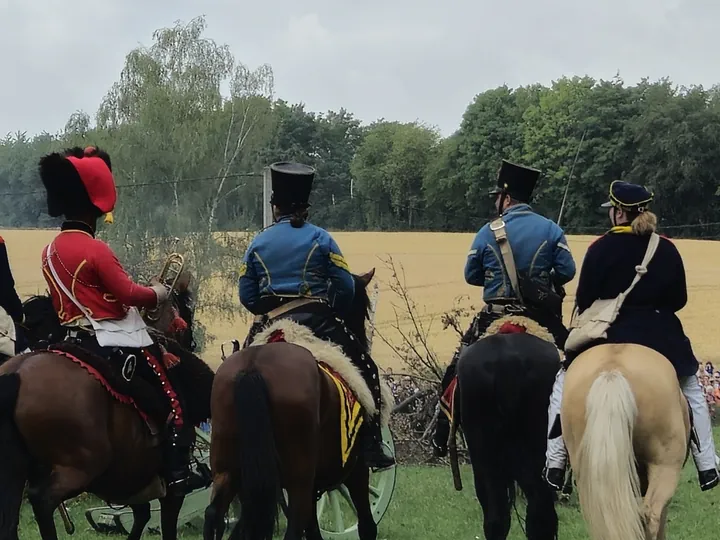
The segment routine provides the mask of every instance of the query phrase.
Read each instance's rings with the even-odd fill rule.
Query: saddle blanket
[[[521,316],[512,315],[503,317],[495,321],[489,326],[487,330],[478,340],[497,334],[527,333],[534,336],[549,342],[554,343],[552,336],[546,329],[533,320],[529,318]],[[447,417],[452,425],[454,413],[454,402],[457,385],[457,376],[455,376],[443,393],[439,401],[440,409]]]
[[[318,337],[308,328],[288,319],[283,319],[275,322],[257,335],[250,347],[276,342],[285,342],[304,347],[312,353],[318,363],[319,369],[329,376],[337,388],[340,399],[340,423],[342,464],[345,465],[357,441],[357,437],[364,420],[363,411],[371,415],[376,414],[376,407],[369,388],[359,371],[338,345]],[[380,383],[381,393],[381,425],[388,426],[394,402],[394,397],[388,385],[382,379]]]
[[[340,423],[341,445],[341,462],[343,466],[346,464],[355,445],[359,431],[363,423],[364,419],[361,406],[352,391],[342,377],[325,364],[321,362],[318,363],[320,369],[329,376],[337,388],[340,400]]]
[[[77,345],[67,342],[61,342],[48,347],[48,351],[62,356],[70,360],[84,369],[118,402],[133,406],[153,434],[157,433],[162,426],[157,425],[157,421],[150,417],[147,411],[143,410],[139,405],[123,388],[127,383],[119,377],[115,370],[110,364],[108,360]],[[156,358],[147,351],[143,350],[146,360],[157,369],[160,363]],[[164,376],[163,370],[158,369],[160,373]],[[169,359],[165,358],[166,364]]]

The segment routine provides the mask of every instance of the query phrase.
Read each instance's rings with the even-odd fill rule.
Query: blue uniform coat
[[[518,272],[525,272],[532,279],[548,287],[553,282],[557,285],[564,285],[575,277],[576,267],[562,229],[554,222],[532,211],[528,204],[518,204],[507,209],[502,215]],[[489,223],[481,228],[476,235],[468,255],[465,268],[465,279],[468,284],[483,287],[483,300],[487,303],[497,300],[513,299],[515,294],[502,262],[502,256]],[[553,281],[551,277],[552,271],[556,275]]]
[[[316,298],[325,300],[341,314],[349,307],[354,296],[354,279],[338,246],[329,233],[320,227],[307,223],[298,228],[291,226],[289,217],[284,217],[260,233],[253,239],[244,256],[240,270],[239,291],[241,304],[252,313],[257,315],[265,313],[263,299],[271,296]]]

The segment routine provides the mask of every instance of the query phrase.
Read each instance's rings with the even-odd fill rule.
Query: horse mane
[[[360,276],[353,274],[353,278],[355,283],[355,293],[350,307],[345,318],[345,323],[364,347],[367,348],[368,343],[367,331],[365,321],[369,320],[370,310],[370,299],[367,290],[367,284]]]
[[[210,419],[210,399],[215,373],[210,366],[192,352],[183,347],[180,343],[152,327],[148,327],[148,331],[155,341],[164,347],[166,351],[178,357],[181,361],[169,370],[179,381],[186,405],[188,419],[194,426]]]
[[[192,292],[188,289],[183,289],[185,290],[175,292],[175,299],[179,315],[187,324],[187,329],[184,334],[181,345],[193,353],[196,349],[197,345],[194,339],[193,327],[194,321],[194,298]]]

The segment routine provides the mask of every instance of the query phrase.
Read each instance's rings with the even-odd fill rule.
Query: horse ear
[[[372,268],[371,270],[364,274],[360,276],[359,277],[360,280],[364,285],[366,287],[369,285],[373,278],[375,274],[375,268]]]
[[[176,283],[176,288],[178,292],[182,293],[186,292],[189,288],[192,279],[192,275],[188,270],[184,270],[179,277]]]

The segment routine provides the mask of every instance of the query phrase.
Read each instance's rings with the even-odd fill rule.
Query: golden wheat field
[[[380,290],[376,319],[376,333],[373,344],[373,355],[379,365],[400,372],[403,365],[384,340],[394,344],[400,343],[401,336],[394,327],[398,318],[403,331],[410,332],[412,328],[410,319],[399,298],[389,288],[390,271],[384,262],[390,255],[398,268],[404,268],[404,282],[411,297],[417,305],[420,324],[429,329],[429,347],[442,363],[448,362],[459,339],[452,329],[442,330],[441,315],[452,308],[456,299],[465,296],[464,305],[481,306],[482,289],[469,286],[464,281],[463,272],[466,255],[474,235],[469,233],[410,233],[338,232],[333,234],[355,274],[375,267]],[[689,302],[680,316],[699,359],[715,361],[720,344],[720,277],[717,270],[720,260],[720,242],[678,239],[676,243],[684,259],[687,275]],[[21,297],[45,292],[45,283],[40,272],[40,252],[56,233],[52,230],[0,230],[8,248],[12,268]],[[220,343],[235,338],[243,340],[249,324],[240,318],[231,323],[214,321],[206,313],[199,313],[198,317],[216,337],[203,353],[204,360],[215,366],[220,362]],[[577,235],[568,239],[579,270],[587,247],[594,237]],[[577,279],[569,285],[565,308],[565,321],[569,320]],[[230,288],[226,293],[237,299],[237,288]],[[238,252],[238,264],[243,254]]]

